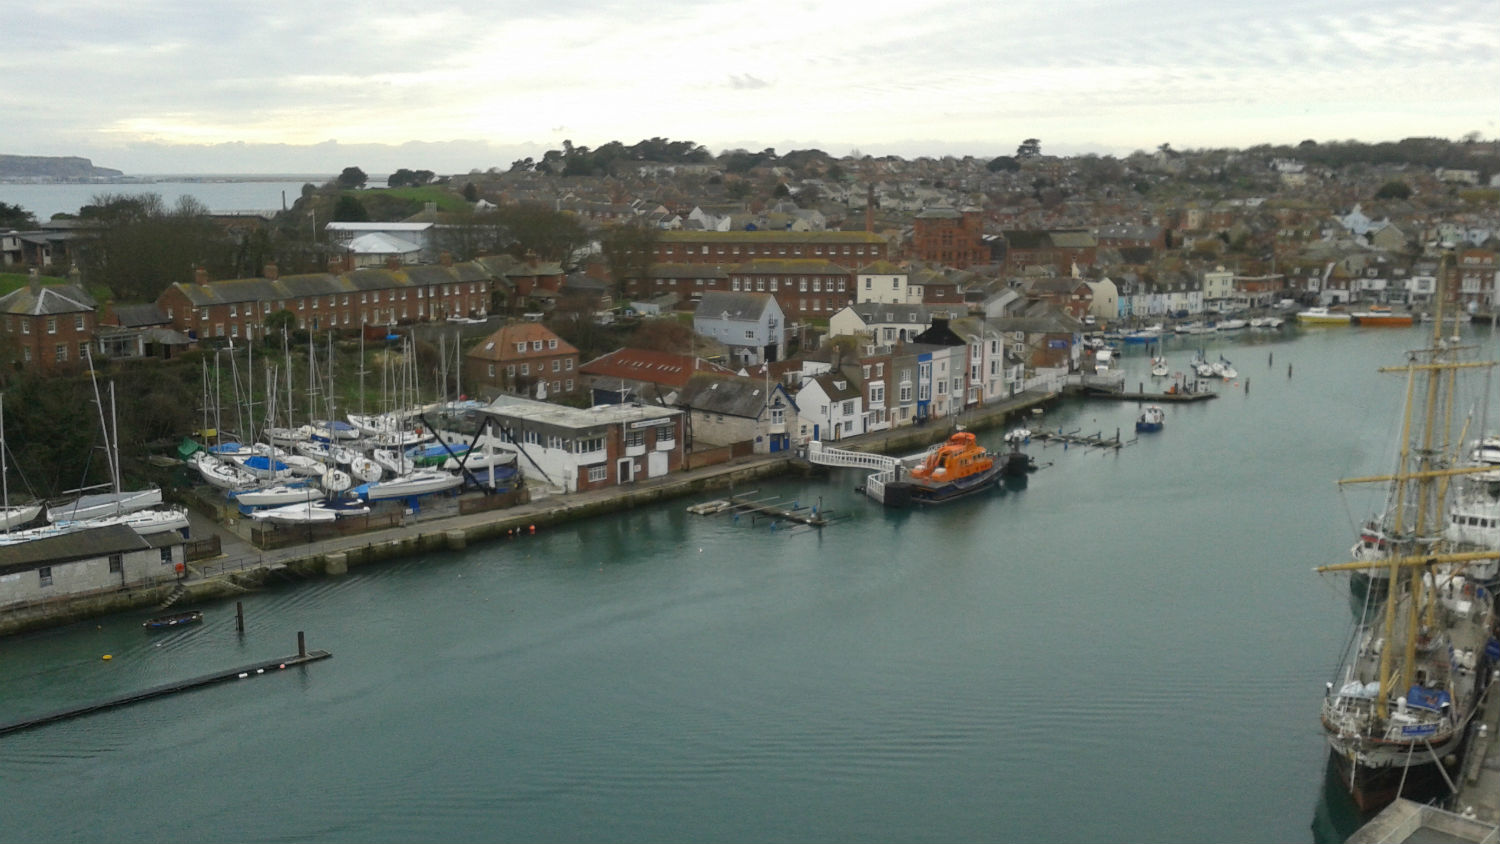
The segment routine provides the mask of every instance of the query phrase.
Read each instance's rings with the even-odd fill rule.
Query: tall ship
[[[1443,338],[1443,319],[1436,320],[1430,348],[1409,353],[1405,364],[1380,370],[1404,375],[1406,385],[1401,438],[1394,473],[1340,482],[1388,484],[1386,511],[1364,527],[1352,561],[1321,567],[1318,571],[1355,573],[1382,588],[1358,590],[1357,621],[1334,678],[1327,683],[1320,718],[1334,763],[1360,809],[1372,812],[1400,796],[1452,790],[1469,727],[1488,683],[1491,664],[1500,654],[1500,644],[1492,640],[1494,603],[1490,590],[1473,574],[1492,565],[1500,550],[1449,529],[1456,481],[1487,470],[1464,458],[1461,436],[1452,433],[1460,374],[1490,372],[1495,362],[1463,361],[1457,338]]]

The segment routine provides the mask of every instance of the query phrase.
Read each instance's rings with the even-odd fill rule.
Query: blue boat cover
[[[1407,696],[1407,705],[1414,707],[1434,711],[1441,711],[1444,706],[1451,704],[1451,695],[1445,690],[1435,690],[1426,688],[1420,685],[1412,685],[1409,690]]]

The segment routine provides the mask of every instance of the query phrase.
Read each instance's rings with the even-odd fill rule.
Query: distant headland
[[[117,179],[124,175],[123,171],[114,169],[94,166],[89,158],[69,156],[28,156],[0,154],[0,181],[73,182],[99,181]]]

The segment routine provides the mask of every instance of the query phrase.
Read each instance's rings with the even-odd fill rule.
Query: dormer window
[[[526,344],[524,341],[516,343],[516,351],[519,353],[524,353],[526,350]]]
[[[841,380],[837,380],[833,382],[836,389],[841,391],[847,389],[847,381]]]

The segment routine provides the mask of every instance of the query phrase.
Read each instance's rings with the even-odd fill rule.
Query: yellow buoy
[[[102,656],[102,660],[103,660],[107,661],[112,659],[112,655],[108,654],[106,654]]]

